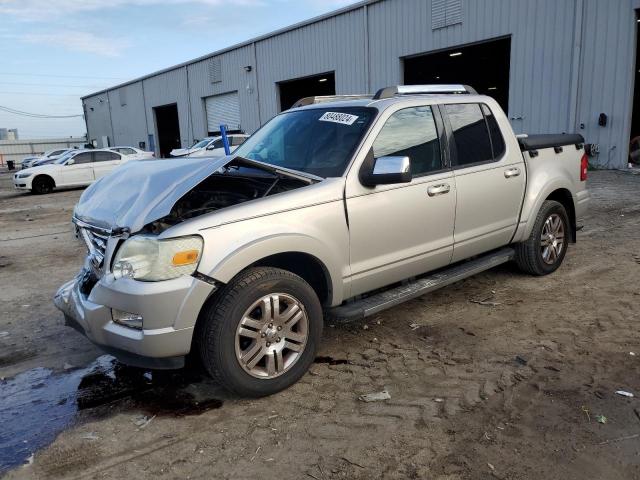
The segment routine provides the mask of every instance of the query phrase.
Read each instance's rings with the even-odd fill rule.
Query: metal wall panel
[[[102,136],[108,136],[111,141],[113,141],[113,133],[111,125],[110,104],[107,92],[90,97],[85,98],[83,104],[85,115],[85,120],[87,128],[87,136],[90,143],[95,140],[100,144]]]
[[[137,147],[141,140],[148,144],[145,116],[145,104],[143,96],[142,82],[138,82],[108,92],[108,96],[111,109],[111,116],[113,131],[113,135],[111,138],[112,145],[131,146]],[[122,100],[126,100],[124,106]]]
[[[466,0],[463,4],[463,23],[435,30],[428,28],[432,22],[430,3],[419,0],[389,0],[368,6],[371,66],[371,83],[374,89],[403,82],[402,57],[435,51],[505,36],[511,36],[510,91],[509,95],[510,117],[516,132],[542,133],[567,130],[570,72],[573,24],[573,2],[550,0]]]
[[[187,86],[187,67],[182,67],[178,69],[162,73],[154,77],[143,79],[142,84],[146,109],[146,121],[148,134],[154,134],[156,150],[156,155],[159,155],[158,138],[155,122],[155,115],[153,109],[155,107],[173,104],[177,104],[181,143],[182,147],[189,147],[193,142],[192,127],[191,120],[192,116],[189,113],[189,90]]]
[[[342,14],[262,40],[256,43],[261,118],[264,122],[279,112],[278,82],[333,71],[335,72],[336,94],[365,93],[367,89],[365,70],[365,33],[364,8]]]
[[[625,168],[628,160],[634,81],[634,69],[637,25],[633,10],[634,6],[638,9],[638,2],[631,0],[616,0],[619,8],[611,8],[610,3],[599,0],[584,0],[582,39],[582,57],[578,88],[579,94],[577,107],[576,126],[584,125],[584,130],[579,130],[589,142],[598,143],[600,147],[600,153],[594,163],[607,168]],[[607,126],[598,126],[599,113],[605,113],[608,117]]]
[[[257,71],[253,53],[253,45],[248,45],[216,56],[220,59],[221,82],[211,83],[209,73],[210,58],[195,63],[188,66],[189,93],[193,132],[192,136],[196,139],[201,139],[207,136],[207,120],[204,98],[212,96],[237,91],[240,109],[240,125],[242,130],[248,133],[255,131],[260,125],[258,106],[258,94],[256,82]],[[250,67],[250,72],[246,67]]]

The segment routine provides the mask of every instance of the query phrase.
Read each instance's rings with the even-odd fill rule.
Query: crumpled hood
[[[203,180],[230,161],[231,157],[214,158],[185,158],[175,161],[163,159],[140,162],[128,162],[120,166],[107,175],[91,185],[84,191],[74,211],[74,216],[82,221],[104,229],[127,228],[133,233],[142,229],[145,225],[169,214],[176,201]]]

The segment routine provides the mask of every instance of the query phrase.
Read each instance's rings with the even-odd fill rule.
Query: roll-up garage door
[[[237,92],[230,93],[213,96],[205,98],[205,104],[206,108],[208,133],[219,132],[219,127],[222,123],[227,126],[228,130],[233,131],[240,130],[240,116],[239,101]]]

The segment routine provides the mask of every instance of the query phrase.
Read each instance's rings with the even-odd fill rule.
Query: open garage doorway
[[[179,120],[178,113],[177,104],[171,104],[153,108],[155,118],[157,134],[157,140],[159,151],[160,158],[168,158],[172,149],[181,148]]]
[[[280,111],[284,111],[288,109],[301,98],[312,96],[318,96],[335,95],[335,75],[333,71],[328,73],[311,76],[279,83]]]
[[[449,83],[470,85],[480,93],[488,95],[496,99],[506,113],[508,112],[509,78],[511,37],[506,37],[479,43],[455,47],[435,52],[404,58],[404,85]]]

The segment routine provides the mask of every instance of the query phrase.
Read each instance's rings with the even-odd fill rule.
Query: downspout
[[[260,100],[260,95],[258,73],[257,57],[256,44],[254,41],[252,45],[254,72],[255,70],[255,87],[257,106],[259,123],[258,128],[262,125],[262,120]]]
[[[195,136],[194,130],[194,126],[192,121],[191,90],[190,90],[188,66],[185,64],[185,71],[187,88],[188,108],[188,128],[192,136],[188,141],[188,145],[193,145]]]
[[[580,74],[580,69],[582,65],[582,48],[584,24],[584,0],[576,0],[574,30],[571,73],[570,80],[570,98],[568,131],[577,131],[579,127],[577,123],[578,119],[578,107],[581,87]]]
[[[365,83],[366,93],[372,93],[371,89],[370,70],[370,61],[369,57],[370,45],[369,33],[368,22],[368,5],[365,4],[363,7],[364,27],[364,51],[365,73]]]
[[[113,126],[112,114],[111,103],[110,99],[109,92],[107,92],[107,100],[109,112],[109,116],[111,131],[112,135],[111,136],[111,140],[113,141],[113,147],[117,144],[115,140],[115,134]],[[103,148],[106,148],[112,145],[106,145],[108,146],[103,146]]]

